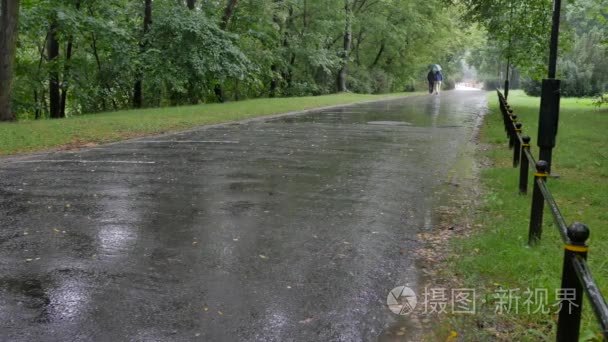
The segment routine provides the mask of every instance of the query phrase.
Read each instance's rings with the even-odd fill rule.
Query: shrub
[[[599,108],[605,105],[608,105],[608,93],[606,93],[601,95],[593,101],[593,105],[594,105]]]
[[[496,79],[485,79],[484,81],[483,79],[484,89],[485,90],[494,90],[498,88],[502,87],[500,80]]]
[[[357,93],[361,93],[368,94],[373,92],[372,83],[373,83],[370,74],[367,70],[363,69],[354,69],[347,75],[347,88],[351,91]]]
[[[524,78],[521,83],[522,87],[522,88],[527,95],[532,96],[540,96],[541,94],[541,82],[539,81],[528,78]]]
[[[455,81],[451,79],[444,79],[444,81],[442,83],[442,88],[445,90],[450,90],[455,88]]]
[[[387,93],[391,91],[392,89],[394,79],[391,75],[380,69],[375,69],[371,71],[370,75],[372,83],[371,87],[374,94]]]

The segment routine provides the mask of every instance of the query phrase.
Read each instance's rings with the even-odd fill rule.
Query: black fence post
[[[547,161],[547,172],[551,172],[552,155],[552,151],[556,144],[556,137],[558,129],[560,98],[560,80],[554,79],[544,79],[542,82],[542,89],[538,131],[538,140],[537,144],[540,150],[539,159]]]
[[[547,162],[542,160],[541,160],[536,163],[536,172],[534,176],[534,183],[529,230],[529,236],[528,245],[532,246],[539,244],[542,233],[542,228],[544,204],[544,197],[538,184],[538,180],[546,181],[547,175]]]
[[[515,144],[516,136],[515,126],[517,123],[517,115],[513,114],[510,114],[509,131],[509,148],[513,148]]]
[[[512,108],[507,104],[506,105],[506,112],[507,114],[505,118],[505,129],[507,133],[507,136],[509,136],[510,132],[510,127],[512,127],[512,116],[515,115]]]
[[[508,131],[509,115],[510,109],[507,103],[504,98],[500,92],[498,92],[499,96],[499,100],[500,108],[503,119],[504,128],[507,133]]]
[[[528,179],[529,167],[529,161],[526,152],[530,150],[530,142],[531,138],[528,136],[522,136],[522,152],[520,162],[519,190],[520,194],[527,194]]]
[[[557,298],[560,303],[560,307],[557,330],[557,342],[579,341],[579,337],[580,325],[584,293],[582,284],[575,270],[572,261],[578,255],[586,260],[588,248],[586,242],[589,236],[590,232],[588,227],[581,223],[576,222],[568,227],[567,233],[570,243],[565,245],[564,259],[561,288],[561,295]]]
[[[518,166],[520,162],[521,154],[521,143],[519,137],[522,131],[522,126],[524,126],[520,123],[516,123],[515,126],[514,150],[513,157],[513,166],[514,168]]]

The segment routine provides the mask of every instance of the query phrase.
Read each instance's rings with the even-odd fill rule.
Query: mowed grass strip
[[[0,123],[0,155],[9,155],[24,152],[29,152],[68,146],[74,147],[111,142],[141,136],[182,130],[205,124],[214,124],[307,109],[414,95],[420,93],[408,93],[377,95],[342,93],[333,95],[289,98],[257,99],[219,104],[209,104],[122,111],[82,115],[56,120],[23,121],[12,123]]]
[[[512,168],[512,150],[508,150],[508,144],[498,106],[496,93],[489,93],[490,112],[482,129],[482,141],[491,147],[485,152],[493,165],[482,170],[481,177],[485,190],[482,206],[476,215],[477,228],[470,236],[457,239],[453,242],[455,254],[451,261],[456,273],[467,285],[478,289],[478,294],[486,295],[487,303],[482,310],[489,315],[476,317],[476,326],[467,329],[479,329],[480,336],[501,336],[510,340],[554,340],[556,319],[555,290],[560,287],[563,256],[563,246],[549,211],[545,209],[542,241],[539,246],[530,249],[527,245],[532,186],[530,181],[528,196],[518,195],[518,169]],[[549,178],[548,185],[568,223],[578,221],[587,224],[591,229],[589,260],[590,268],[604,296],[608,295],[608,111],[594,108],[590,100],[564,98],[561,103],[560,123],[553,163],[553,173],[560,175],[557,179]],[[519,90],[510,94],[509,102],[523,125],[523,133],[532,136],[533,155],[538,156],[538,149],[536,145],[539,98],[529,97]],[[522,292],[528,289],[548,289],[550,314],[530,313],[522,304],[525,299]],[[519,289],[519,313],[494,314],[496,302],[491,297],[500,289]],[[601,340],[597,323],[589,304],[585,300],[582,335],[583,340]],[[493,327],[483,334],[484,327]]]

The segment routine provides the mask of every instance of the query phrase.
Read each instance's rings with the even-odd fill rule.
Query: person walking
[[[437,70],[434,75],[434,91],[435,95],[439,95],[441,89],[442,79],[443,81],[443,76],[440,70]]]
[[[427,78],[429,86],[429,94],[433,94],[434,91],[435,75],[432,69],[428,72],[427,77]]]

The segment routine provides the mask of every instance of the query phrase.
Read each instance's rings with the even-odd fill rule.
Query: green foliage
[[[562,80],[562,94],[565,96],[573,96],[577,97],[588,96],[597,96],[608,90],[608,49],[600,45],[604,37],[598,28],[592,28],[591,30],[580,34],[575,33],[574,45],[572,50],[561,59],[561,68],[560,72]]]
[[[20,38],[17,59],[14,101],[21,118],[46,117],[48,109],[47,93],[49,70],[62,72],[69,66],[70,72],[62,81],[62,87],[69,87],[68,100],[69,113],[75,114],[127,107],[130,102],[133,74],[133,60],[138,50],[137,40],[116,17],[117,10],[125,12],[124,17],[128,18],[133,6],[125,6],[121,0],[101,1],[83,1],[81,8],[77,11],[73,1],[55,1],[23,2],[20,21]],[[69,62],[63,57],[52,63],[48,61],[45,48],[47,43],[50,18],[55,18],[58,26],[58,38],[62,47],[61,55],[65,55],[66,42],[71,38],[75,47],[73,57]],[[135,25],[134,20],[127,20],[129,24]]]
[[[354,68],[348,78],[349,89],[355,92],[360,93],[380,94],[389,92],[393,89],[394,79],[392,75],[381,69],[374,69],[370,70],[359,68]]]
[[[604,93],[606,94],[602,94],[599,96],[593,101],[593,105],[599,108],[603,106],[608,105],[608,93]]]
[[[558,59],[558,76],[561,80],[561,94],[566,97],[593,97],[601,95],[608,90],[608,46],[604,44],[608,36],[608,31],[602,26],[596,26],[603,21],[595,20],[591,10],[595,5],[589,2],[581,1],[580,7],[572,4],[566,7],[568,21],[567,24],[570,29],[564,43],[570,48]],[[537,78],[525,81],[524,88],[527,94],[536,96],[540,95],[540,81]],[[584,9],[584,15],[580,11]],[[608,7],[608,1],[605,2]],[[586,3],[588,8],[584,7]]]
[[[205,16],[203,12],[189,10],[183,6],[175,8],[171,6],[162,7],[158,9],[164,14],[155,20],[151,30],[146,38],[150,42],[148,50],[142,56],[143,63],[146,67],[144,74],[149,80],[146,90],[149,92],[163,94],[152,105],[158,106],[163,104],[159,100],[166,97],[171,105],[190,103],[196,104],[200,99],[209,96],[215,84],[224,82],[228,79],[245,80],[248,74],[254,71],[254,67],[250,61],[236,45],[236,36],[220,29]]]
[[[152,22],[148,32],[143,30],[144,2],[123,0],[23,0],[21,26],[15,73],[14,107],[22,119],[47,117],[49,110],[49,80],[51,72],[58,74],[62,93],[67,94],[66,113],[71,116],[87,113],[131,108],[134,100],[134,85],[142,80],[144,105],[150,107],[201,103],[217,101],[219,92],[225,99],[233,100],[269,96],[318,95],[336,92],[338,74],[346,61],[348,91],[365,93],[385,93],[403,89],[424,82],[427,64],[437,63],[443,66],[447,79],[459,78],[460,60],[465,51],[478,37],[478,30],[462,27],[457,6],[446,6],[442,0],[386,0],[380,1],[346,0],[352,10],[347,16],[343,1],[299,0],[258,0],[240,1],[224,27],[221,23],[227,1],[198,1],[196,10],[188,10],[184,1],[166,0],[152,0]],[[59,57],[51,62],[48,57],[47,46],[51,23],[55,24],[60,50]],[[350,23],[352,44],[345,61],[344,40],[347,17]],[[73,50],[70,58],[66,54],[71,41]]]
[[[527,95],[532,96],[540,96],[541,94],[541,82],[537,80],[535,80],[528,78],[524,78],[522,81],[522,88]]]
[[[552,13],[551,0],[536,0],[532,1],[512,0],[506,3],[483,0],[466,0],[462,2],[467,8],[465,17],[481,23],[487,30],[486,44],[474,47],[467,61],[476,68],[488,85],[492,79],[504,79],[507,61],[517,69],[510,71],[524,76],[523,87],[529,95],[540,95],[540,80],[546,76],[547,53],[551,24],[550,17]],[[560,46],[558,64],[558,76],[562,81],[562,95],[567,96],[597,96],[608,89],[608,20],[608,0],[576,0],[562,4],[563,19],[561,27]]]
[[[508,60],[527,75],[534,77],[539,77],[545,73],[546,67],[546,58],[548,51],[548,41],[551,18],[552,0],[511,0],[507,2],[500,2],[489,0],[464,0],[459,3],[465,8],[465,20],[472,20],[479,23],[487,30],[488,50],[485,51],[489,57],[499,61]]]

